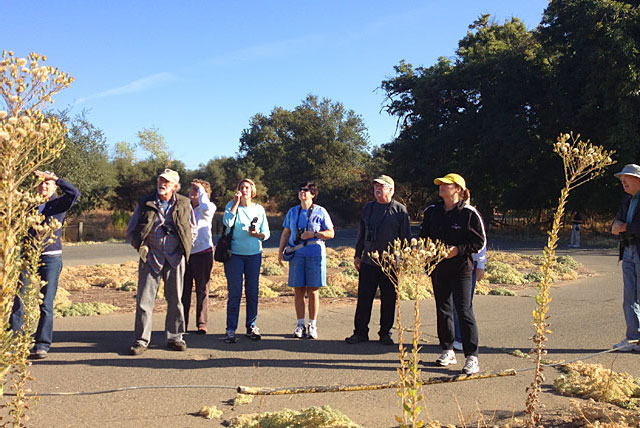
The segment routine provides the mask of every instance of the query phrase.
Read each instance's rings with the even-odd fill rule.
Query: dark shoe
[[[198,334],[204,335],[207,334],[207,328],[205,327],[199,327],[197,331],[197,335]]]
[[[146,351],[147,350],[147,346],[144,345],[139,343],[135,343],[130,349],[130,355],[139,355]]]
[[[350,344],[355,344],[363,342],[367,342],[369,341],[368,337],[362,336],[357,334],[353,334],[352,336],[346,338],[345,341]]]
[[[261,340],[261,335],[257,326],[253,326],[247,329],[247,331],[246,336],[255,341]]]
[[[224,340],[227,343],[235,343],[237,342],[237,338],[234,331],[227,331],[226,334],[226,336]]]
[[[379,341],[380,344],[385,345],[393,345],[395,344],[390,335],[386,334],[387,335],[380,336]]]
[[[41,349],[40,349],[33,351],[30,356],[32,358],[30,359],[39,360],[46,359],[48,356],[48,351]]]
[[[167,347],[176,351],[186,351],[187,349],[187,345],[185,341],[183,340],[179,340],[175,341],[168,341],[167,346]]]

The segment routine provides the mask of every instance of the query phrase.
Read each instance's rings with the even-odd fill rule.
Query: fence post
[[[81,221],[79,222],[78,223],[78,241],[81,242],[83,241],[83,222]]]

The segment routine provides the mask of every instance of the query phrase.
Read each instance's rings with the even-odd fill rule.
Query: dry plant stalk
[[[403,343],[404,337],[404,330],[400,307],[400,298],[396,299],[399,356],[400,364],[398,371],[402,387],[398,390],[402,408],[402,416],[395,416],[401,428],[410,427],[419,427],[424,425],[424,421],[419,418],[422,410],[420,403],[424,403],[423,387],[421,372],[419,365],[419,352],[421,348],[418,344],[421,333],[421,321],[419,308],[420,296],[419,289],[420,283],[415,281],[414,319],[411,354],[406,349]],[[427,275],[431,274],[438,263],[446,257],[448,253],[445,245],[441,242],[423,238],[417,239],[413,238],[410,242],[397,239],[388,245],[388,249],[381,254],[377,252],[369,253],[371,259],[391,281],[397,293],[400,281],[404,275],[414,274],[425,270]]]
[[[14,374],[15,398],[10,402],[3,402],[1,406],[8,408],[12,421],[3,421],[4,425],[22,426],[27,419],[25,412],[29,407],[25,394],[25,385],[30,378],[28,357],[39,315],[38,308],[39,293],[42,283],[37,272],[41,249],[50,237],[53,230],[61,226],[57,221],[47,225],[41,224],[43,217],[37,211],[37,206],[44,201],[36,193],[33,172],[41,166],[60,156],[64,146],[65,126],[54,117],[43,112],[42,108],[52,101],[52,96],[71,84],[73,78],[53,67],[44,65],[46,57],[31,52],[27,58],[16,57],[13,52],[3,51],[0,61],[0,95],[5,107],[0,106],[0,310],[3,326],[0,345],[0,374],[3,392],[10,374]],[[9,319],[14,300],[18,292],[23,300],[25,312],[23,329],[15,334],[9,330]],[[31,285],[19,292],[22,283]]]
[[[540,426],[540,416],[537,409],[539,404],[540,386],[544,380],[542,356],[546,353],[545,348],[546,336],[551,333],[548,321],[551,298],[550,289],[552,282],[552,269],[556,262],[555,250],[557,246],[558,236],[567,201],[570,191],[602,174],[605,168],[615,163],[611,158],[613,151],[607,151],[602,148],[591,143],[580,141],[580,135],[572,134],[561,134],[554,146],[554,150],[563,160],[565,180],[565,185],[561,191],[557,208],[555,212],[551,229],[548,233],[548,241],[543,251],[544,262],[541,267],[543,278],[538,285],[538,293],[536,297],[536,306],[533,312],[533,324],[535,332],[531,339],[535,347],[530,351],[534,356],[536,370],[531,385],[527,387],[526,411],[525,425],[531,428]]]

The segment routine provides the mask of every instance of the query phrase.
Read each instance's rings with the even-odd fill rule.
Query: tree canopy
[[[317,182],[320,188],[319,202],[345,218],[354,216],[354,202],[353,196],[365,171],[369,155],[368,136],[362,118],[353,111],[345,108],[341,103],[309,95],[301,105],[290,111],[280,107],[274,108],[269,116],[259,113],[252,117],[249,128],[244,130],[240,139],[240,152],[244,158],[264,171],[263,181],[267,183],[269,197],[274,198],[284,211],[297,203],[297,189],[299,184],[307,180]]]
[[[431,67],[418,67],[402,62],[395,67],[396,76],[381,82],[387,97],[386,110],[398,118],[400,130],[398,137],[383,148],[399,180],[428,196],[433,177],[455,170],[467,178],[474,193],[474,200],[488,210],[495,207],[528,210],[550,206],[553,202],[562,171],[550,148],[559,133],[574,130],[582,136],[617,152],[622,163],[636,162],[639,154],[640,106],[638,74],[640,43],[638,20],[638,2],[572,0],[568,1],[551,1],[539,26],[531,32],[515,17],[499,25],[485,14],[469,26],[469,32],[460,41],[454,59],[441,58]],[[610,189],[599,180],[580,193],[582,206],[602,206],[603,197],[613,206]],[[414,177],[423,177],[421,187]]]

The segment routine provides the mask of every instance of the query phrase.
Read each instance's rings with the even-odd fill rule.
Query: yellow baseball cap
[[[434,184],[438,185],[443,184],[456,184],[462,188],[462,189],[466,189],[466,184],[464,178],[458,174],[454,173],[449,173],[443,177],[434,179]]]

